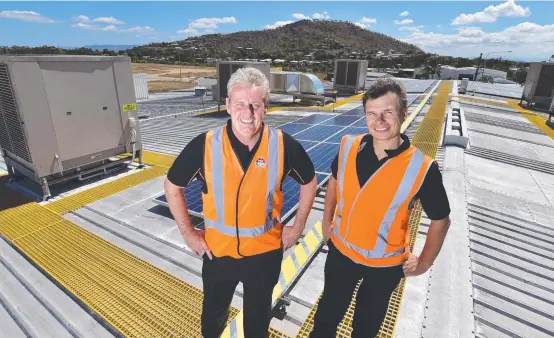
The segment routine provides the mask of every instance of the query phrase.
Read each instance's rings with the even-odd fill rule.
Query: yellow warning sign
[[[123,111],[125,112],[132,111],[136,111],[137,109],[136,103],[132,103],[130,104],[124,104],[123,107]]]

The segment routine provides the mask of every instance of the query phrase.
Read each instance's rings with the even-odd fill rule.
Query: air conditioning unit
[[[523,100],[527,101],[527,102],[541,105],[548,109],[554,97],[554,63],[550,62],[535,62],[530,64],[526,80],[523,91]]]
[[[335,59],[334,83],[334,89],[343,92],[355,93],[365,89],[365,84],[367,72],[368,62],[367,60],[343,59]]]
[[[85,179],[91,176],[106,173],[108,168],[121,167],[137,157],[142,165],[141,142],[136,107],[135,92],[130,58],[125,56],[16,56],[2,55],[0,59],[0,146],[12,180],[16,174],[22,174],[42,185],[43,199],[50,197],[49,186],[76,178]]]
[[[213,98],[220,103],[224,102],[227,97],[227,85],[231,75],[239,69],[245,67],[252,67],[258,69],[264,73],[269,81],[270,77],[270,62],[238,61],[218,61],[216,65],[217,83],[217,91],[213,92]]]

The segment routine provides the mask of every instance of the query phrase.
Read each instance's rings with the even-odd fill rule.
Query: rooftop
[[[158,198],[163,195],[163,181],[172,162],[186,144],[199,133],[224,124],[227,118],[225,113],[207,113],[216,106],[186,93],[160,94],[139,104],[139,111],[150,117],[142,120],[140,127],[147,167],[140,169],[134,163],[125,170],[82,182],[74,182],[52,190],[54,199],[44,202],[33,202],[35,186],[26,182],[7,183],[7,176],[1,177],[0,195],[0,337],[54,337],[169,336],[200,337],[199,324],[202,295],[201,260],[187,248],[168,209]],[[507,85],[477,86],[463,95],[458,93],[458,81],[405,80],[410,97],[409,117],[403,128],[414,144],[439,162],[452,211],[452,224],[438,259],[427,274],[403,280],[393,295],[380,337],[554,337],[554,215],[554,131],[544,124],[545,115],[520,107],[512,94],[494,95]],[[276,309],[271,325],[272,337],[306,337],[312,322],[314,308],[323,289],[323,270],[327,249],[321,242],[321,221],[330,157],[337,152],[336,140],[341,134],[364,132],[364,115],[358,94],[327,106],[297,106],[288,102],[286,97],[272,97],[272,108],[265,118],[267,124],[285,130],[301,141],[316,165],[320,187],[302,239],[285,254],[280,281],[273,292]],[[454,105],[459,105],[469,140],[468,148],[449,145],[445,140],[446,120]],[[430,221],[418,205],[410,221],[412,248],[416,254],[422,251]],[[232,302],[231,320],[241,323],[242,288],[239,284]],[[348,314],[337,337],[349,337]],[[5,164],[0,157],[0,177],[5,173]],[[202,217],[194,217],[195,225],[202,228]],[[294,218],[294,208],[286,220],[289,224]]]

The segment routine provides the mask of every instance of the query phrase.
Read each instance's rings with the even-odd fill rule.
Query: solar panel
[[[295,138],[300,139],[312,141],[322,141],[329,137],[340,130],[344,127],[328,126],[322,126],[318,125],[299,133],[295,135]]]
[[[321,143],[308,151],[308,154],[312,160],[316,171],[324,173],[331,173],[331,164],[334,158],[337,154],[339,150],[339,144],[333,143]]]
[[[351,115],[347,115],[345,116],[340,116],[334,117],[328,120],[321,123],[321,125],[344,126],[347,126],[353,123],[357,120],[360,119],[360,116]]]
[[[203,204],[201,192],[202,190],[202,182],[198,180],[194,180],[185,188],[184,192],[187,205],[189,212],[198,216],[201,216],[203,211]],[[167,205],[167,198],[164,194],[154,199],[158,204]]]
[[[407,105],[410,106],[419,96],[419,94],[407,94],[407,102],[408,100]]]
[[[361,120],[360,120],[350,126],[353,127],[364,128],[364,126],[367,130],[367,122],[365,118]]]
[[[341,114],[343,116],[352,115],[356,116],[360,116],[360,117],[365,115],[365,112],[363,106],[362,106],[355,108],[351,110]]]
[[[310,148],[311,148],[317,144],[317,142],[302,140],[298,140],[304,149],[307,150]]]
[[[284,203],[281,215],[282,215],[282,219],[288,217],[290,213],[296,210],[299,201],[300,191],[300,186],[294,179],[289,176],[287,176],[283,182],[282,188],[284,195]],[[330,175],[326,174],[316,173],[317,183],[318,187],[319,187],[326,182]]]
[[[295,122],[296,123],[300,123],[317,124],[322,122],[332,117],[333,116],[317,114],[313,114],[313,115],[308,116],[301,119]]]
[[[278,128],[285,132],[291,135],[293,135],[308,128],[312,127],[312,125],[311,124],[301,123],[289,123],[285,125],[284,125]]]
[[[346,127],[346,128],[342,130],[338,133],[325,140],[325,142],[338,143],[340,143],[343,136],[348,134],[352,135],[367,134],[369,129],[365,128],[353,127]]]

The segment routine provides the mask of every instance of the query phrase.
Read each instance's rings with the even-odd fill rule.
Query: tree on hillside
[[[422,72],[423,76],[427,77],[427,78],[431,77],[435,74],[439,79],[441,75],[441,65],[436,57],[432,57],[428,59],[426,63],[423,67]]]
[[[521,85],[522,85],[525,83],[527,76],[527,69],[525,68],[519,68],[515,73],[512,80]]]

